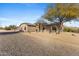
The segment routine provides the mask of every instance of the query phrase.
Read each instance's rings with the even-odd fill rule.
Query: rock
[[[74,34],[72,34],[72,36],[77,36]]]

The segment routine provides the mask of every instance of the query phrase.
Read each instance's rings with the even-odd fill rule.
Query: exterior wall
[[[45,25],[41,24],[33,25],[23,24],[21,25],[20,26],[20,30],[24,31],[25,32],[29,32],[42,31],[52,31],[54,27],[55,28],[56,28],[55,25]]]
[[[50,27],[52,26],[44,26],[46,31],[50,30]]]
[[[32,32],[36,31],[36,26],[32,26],[25,24],[23,24],[20,26],[20,30],[26,32]]]
[[[56,29],[55,25],[47,25],[39,24],[38,27],[39,31],[51,31],[49,32],[53,31],[56,31]]]
[[[22,24],[20,27],[20,30],[26,32],[24,31],[28,31],[28,26],[26,24]]]
[[[52,30],[53,26],[52,28],[52,25],[47,25],[41,24],[37,24],[39,31],[47,31]]]
[[[36,25],[36,31],[39,31],[39,25]]]
[[[36,25],[37,29],[37,31],[43,31],[44,27],[44,25],[40,23],[41,24],[38,24]]]
[[[28,32],[35,32],[36,31],[36,27],[34,26],[28,26]]]

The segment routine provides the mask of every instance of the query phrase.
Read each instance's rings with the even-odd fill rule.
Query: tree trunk
[[[56,34],[60,34],[60,32],[63,32],[64,27],[63,26],[63,22],[60,22],[56,27]]]
[[[41,27],[39,23],[38,25],[39,27],[39,33],[41,29],[40,28]]]
[[[56,27],[56,33],[57,35],[59,31],[58,27],[59,29],[58,25],[54,26]]]
[[[60,34],[60,32],[63,32],[63,22],[60,22],[59,27],[58,34]]]
[[[49,31],[50,34],[52,31],[52,26],[50,26]]]

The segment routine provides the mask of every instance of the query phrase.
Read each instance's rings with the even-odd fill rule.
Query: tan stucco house
[[[32,32],[36,31],[36,25],[28,23],[22,23],[21,25],[20,23],[19,30],[20,30],[24,32]]]
[[[53,31],[51,30],[55,29],[55,24],[51,24],[41,23],[30,24],[32,23],[22,23],[21,25],[20,23],[19,29],[20,31],[27,32],[33,32],[38,31],[36,32],[45,31]]]

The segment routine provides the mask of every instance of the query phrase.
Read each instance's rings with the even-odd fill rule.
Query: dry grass
[[[20,56],[32,56],[30,55],[35,56],[57,56],[62,55],[63,56],[64,55],[66,56],[69,55],[67,56],[71,55],[76,56],[74,55],[79,55],[79,34],[78,33],[74,33],[62,32],[62,33],[58,35],[54,33],[42,32],[33,32],[29,33],[25,32],[23,33],[9,34],[4,35],[0,35],[0,55],[5,55]]]
[[[37,40],[34,41],[40,42],[39,44],[43,45],[44,46],[48,48],[50,48],[50,52],[49,53],[50,53],[50,55],[52,55],[52,53],[53,53],[53,55],[79,55],[79,34],[75,33],[62,32],[61,34],[58,35],[54,33],[51,34],[47,32],[44,32],[42,33],[42,32],[38,32],[37,34],[36,32],[32,32],[32,33],[23,33],[24,35],[28,35],[37,38]],[[40,42],[41,41],[41,42]],[[53,51],[53,52],[52,52]]]

